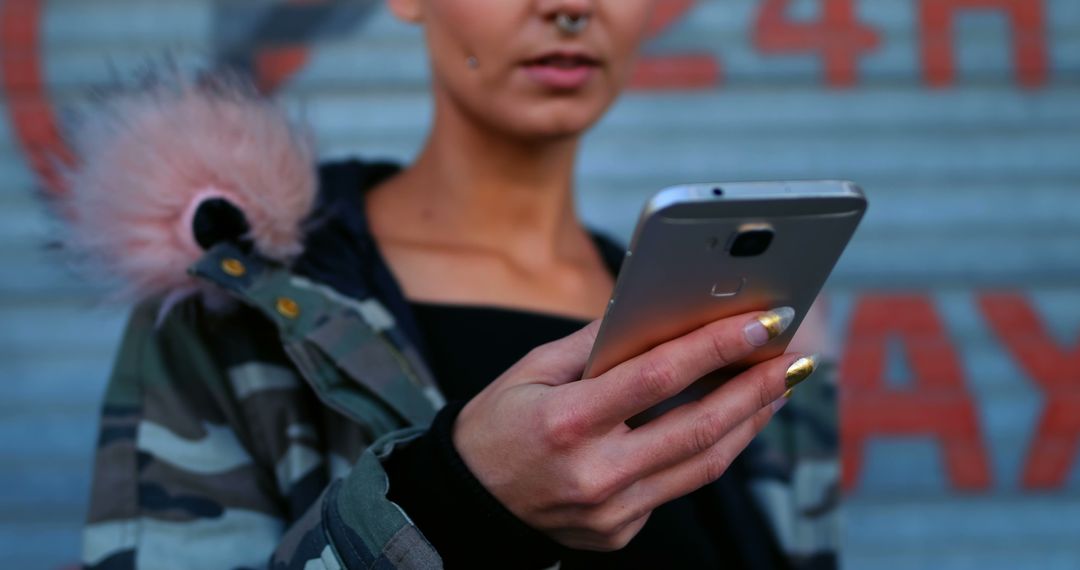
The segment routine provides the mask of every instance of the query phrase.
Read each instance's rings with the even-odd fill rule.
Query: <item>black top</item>
[[[449,305],[411,302],[413,313],[428,346],[428,363],[439,384],[440,389],[448,401],[472,398],[533,348],[571,334],[586,325],[586,321],[554,315],[483,306]]]

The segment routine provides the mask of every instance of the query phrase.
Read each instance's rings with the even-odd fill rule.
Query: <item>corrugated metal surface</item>
[[[839,354],[845,391],[845,439],[868,437],[866,445],[848,448],[845,559],[852,568],[1080,568],[1080,481],[1074,423],[1043,414],[1055,402],[1065,418],[1080,416],[1080,3],[1073,0],[720,0],[667,3],[677,17],[647,46],[655,67],[667,64],[667,75],[644,72],[639,82],[664,88],[629,93],[589,138],[580,167],[581,211],[594,224],[626,237],[644,198],[661,185],[694,180],[844,177],[861,182],[872,201],[866,222],[831,280],[830,322],[837,336],[864,339]],[[73,105],[86,87],[128,71],[167,48],[184,64],[270,61],[274,77],[287,78],[280,90],[316,128],[324,156],[352,154],[409,158],[417,148],[430,115],[420,32],[393,21],[382,6],[359,2],[312,3],[298,20],[295,6],[271,3],[182,0],[0,0],[4,92],[0,94],[0,541],[4,568],[52,567],[77,560],[77,534],[86,496],[96,408],[125,310],[96,304],[99,292],[76,280],[42,247],[55,229],[34,197],[25,124],[34,124],[35,82],[26,69],[39,67],[47,102]],[[916,402],[952,402],[972,409],[974,421],[949,420],[934,434],[917,434],[933,420],[898,427],[863,422],[897,402],[884,389],[916,395]],[[308,59],[294,74],[257,45],[306,43]],[[925,326],[874,337],[891,323],[874,312],[926,312]],[[805,43],[833,37],[830,57],[812,49],[773,54],[777,38],[798,38],[806,25]],[[936,35],[934,5],[982,5],[957,12],[951,39]],[[1028,309],[1039,317],[1034,330],[1010,333]],[[875,342],[885,343],[883,369],[860,358],[875,352]],[[41,33],[35,49],[26,49],[18,34]],[[946,460],[955,454],[967,468],[949,471]],[[829,4],[831,27],[815,26]],[[878,375],[880,388],[856,390]],[[774,7],[791,20],[764,17]],[[944,52],[956,55],[952,76]],[[987,296],[1005,290],[1018,292],[1012,297]]]

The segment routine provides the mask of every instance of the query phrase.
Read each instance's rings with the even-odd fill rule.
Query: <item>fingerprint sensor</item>
[[[710,295],[714,297],[731,297],[737,295],[742,289],[746,282],[746,277],[739,277],[737,278],[732,278],[715,282],[712,287]]]

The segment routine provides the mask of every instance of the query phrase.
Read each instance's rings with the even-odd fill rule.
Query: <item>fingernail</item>
[[[786,387],[790,389],[807,379],[815,371],[817,364],[817,355],[800,358],[790,365],[786,372]]]
[[[780,307],[765,313],[753,320],[744,327],[744,334],[748,342],[754,346],[762,346],[784,332],[793,321],[795,314],[794,309],[790,307]]]
[[[790,399],[793,393],[793,389],[788,389],[782,396],[782,397],[772,403],[772,412],[776,413],[786,405]]]

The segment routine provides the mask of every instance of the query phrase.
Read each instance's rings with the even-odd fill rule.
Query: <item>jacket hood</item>
[[[117,285],[116,297],[129,300],[194,291],[197,283],[186,271],[215,242],[226,239],[244,243],[266,258],[287,263],[302,252],[302,222],[312,210],[317,184],[313,139],[309,130],[292,122],[277,103],[260,95],[248,80],[236,73],[218,72],[189,76],[173,68],[149,70],[137,84],[103,90],[68,130],[67,137],[76,157],[75,165],[63,171],[65,187],[56,204],[66,227],[63,244],[83,270]]]

